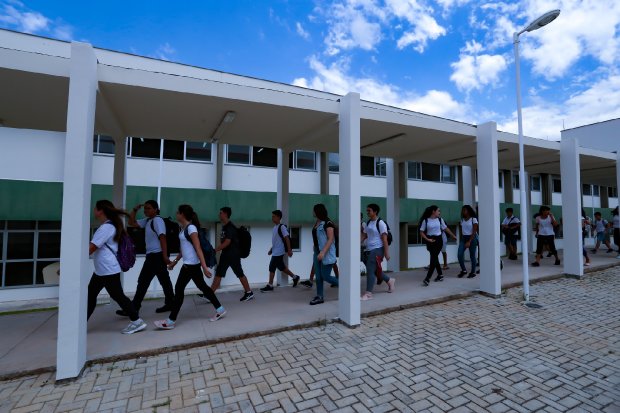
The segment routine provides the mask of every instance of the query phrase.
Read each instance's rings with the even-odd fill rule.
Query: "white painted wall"
[[[560,193],[552,193],[552,205],[562,205],[562,194]]]
[[[457,201],[458,199],[458,184],[442,183],[413,180],[408,180],[407,184],[408,192],[408,198],[419,199],[429,199],[438,200]]]
[[[379,177],[361,176],[360,180],[361,182],[361,186],[360,191],[362,196],[383,197],[387,197],[387,179],[384,177]],[[329,173],[329,195],[339,195],[339,173]]]
[[[589,216],[592,213],[588,212],[588,208],[600,208],[600,197],[594,196],[589,196],[583,195],[582,198],[582,206],[586,211],[586,212]]]
[[[542,205],[542,192],[540,191],[531,191],[531,202],[530,200],[531,205]]]

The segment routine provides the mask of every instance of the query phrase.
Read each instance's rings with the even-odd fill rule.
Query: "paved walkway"
[[[177,327],[171,331],[157,331],[152,322],[167,315],[155,314],[155,308],[162,304],[161,300],[145,301],[140,315],[150,324],[148,330],[129,336],[119,334],[129,320],[115,315],[116,303],[98,306],[88,325],[88,341],[87,356],[89,360],[109,360],[113,358],[152,354],[254,335],[280,331],[302,326],[317,326],[338,317],[337,289],[326,288],[327,301],[324,305],[312,306],[307,305],[314,295],[314,290],[299,286],[295,288],[279,288],[273,293],[261,293],[255,288],[256,299],[243,303],[238,302],[242,293],[236,291],[217,294],[229,312],[224,319],[213,324],[207,320],[214,310],[212,306],[193,295],[187,297],[178,319]],[[53,369],[56,360],[57,312],[53,311],[38,312],[0,316],[0,327],[4,333],[0,337],[0,378],[40,369]],[[472,295],[479,286],[479,278],[469,279],[457,279],[458,265],[452,264],[444,282],[433,283],[427,288],[421,286],[425,272],[421,270],[397,273],[396,293],[387,294],[385,285],[375,287],[375,299],[362,303],[362,312],[366,315]],[[512,285],[522,283],[521,262],[505,261],[503,285]],[[532,281],[558,274],[563,268],[553,265],[553,258],[544,259],[541,268],[531,268]],[[614,254],[598,254],[592,258],[594,266],[604,266],[619,263]],[[537,287],[533,286],[530,293],[534,296],[538,295]]]
[[[535,290],[543,309],[532,309],[522,306],[520,288],[509,290],[506,296],[497,300],[478,295],[439,304],[409,309],[367,319],[359,329],[349,329],[337,323],[112,363],[92,365],[77,382],[55,386],[52,372],[0,383],[0,411],[25,412],[234,412],[294,412],[298,411],[397,412],[620,412],[620,267],[597,272],[581,280],[564,278],[539,284]]]

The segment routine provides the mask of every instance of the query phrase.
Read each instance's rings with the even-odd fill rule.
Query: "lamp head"
[[[527,26],[524,31],[530,32],[541,28],[552,22],[554,20],[560,15],[560,10],[556,9],[548,12],[539,17]]]

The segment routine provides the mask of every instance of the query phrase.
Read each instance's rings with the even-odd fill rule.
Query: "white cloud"
[[[365,50],[371,50],[378,44],[381,39],[381,27],[379,23],[371,21],[377,18],[372,12],[367,12],[354,0],[348,0],[347,3],[334,4],[328,11],[327,22],[330,27],[329,32],[325,40],[328,55],[336,55],[342,50],[350,50],[355,48],[359,48]]]
[[[169,61],[176,52],[176,50],[167,42],[165,43],[160,45],[155,52],[155,57],[159,59]]]
[[[455,100],[447,91],[430,90],[423,94],[405,91],[394,85],[376,80],[368,77],[358,78],[348,74],[349,62],[345,59],[327,66],[314,56],[310,60],[310,67],[316,74],[310,79],[304,78],[298,78],[293,81],[295,85],[343,95],[350,92],[358,92],[363,100],[380,103],[442,117],[467,121],[472,120],[468,113],[468,106]]]
[[[0,2],[0,26],[21,32],[27,33],[48,35],[63,40],[71,40],[73,37],[73,28],[69,25],[65,24],[59,19],[55,21],[36,11],[28,9],[22,2],[14,0],[9,0],[4,2]]]
[[[308,40],[310,39],[310,35],[303,27],[300,22],[296,22],[296,28],[297,34],[301,37],[306,40]]]
[[[453,71],[450,80],[454,82],[459,90],[469,92],[472,90],[481,90],[484,86],[491,85],[496,85],[500,79],[500,75],[507,67],[507,62],[505,56],[499,55],[479,54],[484,50],[481,44],[474,41],[466,43],[466,46],[462,49],[459,61],[451,64]]]
[[[434,40],[446,34],[446,30],[437,23],[434,18],[426,14],[421,14],[414,30],[404,33],[402,37],[398,40],[397,45],[400,50],[410,45],[414,45],[414,50],[422,53],[426,47],[429,40]]]

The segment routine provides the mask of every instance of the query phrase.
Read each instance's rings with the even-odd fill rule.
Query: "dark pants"
[[[120,273],[112,275],[99,276],[94,273],[93,274],[90,281],[88,287],[87,320],[90,318],[96,306],[97,296],[104,287],[110,296],[121,308],[125,313],[129,315],[131,321],[135,321],[140,317],[129,298],[124,294],[120,279]]]
[[[221,305],[212,289],[208,286],[204,280],[200,264],[192,265],[183,264],[175,286],[175,298],[170,316],[169,315],[170,320],[175,321],[182,306],[184,299],[185,288],[191,280],[211,303],[217,310]]]
[[[425,281],[429,281],[431,278],[434,271],[437,270],[438,277],[442,275],[441,266],[439,260],[439,255],[441,252],[443,244],[442,236],[430,236],[428,237],[436,241],[432,243],[427,243],[427,249],[430,255],[430,262],[429,267]]]
[[[139,310],[142,302],[150,285],[152,280],[156,276],[163,290],[165,297],[165,306],[172,306],[174,299],[174,293],[172,285],[166,265],[164,261],[163,253],[155,253],[147,254],[146,258],[138,279],[137,289],[132,302],[137,311]]]

